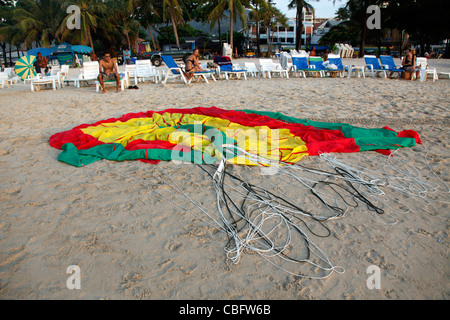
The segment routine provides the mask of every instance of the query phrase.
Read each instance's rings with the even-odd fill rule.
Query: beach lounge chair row
[[[342,58],[352,58],[355,50],[354,49],[351,45],[347,44],[340,43],[336,43],[335,45],[336,47],[335,54],[339,55]]]
[[[372,77],[382,74],[386,79],[389,72],[389,77],[392,77],[395,73],[399,78],[401,75],[404,71],[401,65],[396,65],[394,60],[392,56],[385,55],[381,55],[379,59],[373,55],[365,55],[364,57],[367,69],[372,73]],[[415,72],[413,72],[411,80],[415,80],[417,71],[420,75],[420,81],[425,81],[429,75],[433,76],[432,77],[434,83],[438,78],[438,74],[436,68],[429,68],[428,65],[427,58],[421,57],[417,57],[416,62],[416,66]]]
[[[291,73],[296,75],[305,77],[308,75],[323,77],[328,76],[326,75],[333,77],[338,76],[343,77],[347,67],[343,65],[341,58],[339,55],[328,54],[328,60],[324,62],[322,57],[318,57],[296,56],[292,56],[292,62]]]
[[[254,62],[245,62],[243,67],[236,63],[221,64],[214,70],[195,73],[193,77],[188,79],[184,73],[182,67],[178,66],[171,56],[162,56],[163,60],[168,68],[168,72],[160,71],[148,60],[137,60],[135,65],[125,65],[125,73],[121,74],[120,85],[122,90],[130,85],[130,81],[134,80],[134,85],[146,80],[166,84],[168,80],[180,80],[186,84],[190,83],[195,80],[203,80],[209,84],[208,78],[216,82],[216,77],[228,80],[233,78],[247,80],[247,77],[264,77],[271,78],[275,76],[288,78],[293,75],[304,77],[310,76],[321,77],[329,76],[333,77],[338,76],[343,77],[346,71],[349,78],[353,72],[357,72],[357,76],[365,77],[364,70],[368,69],[372,76],[382,75],[384,78],[391,77],[396,74],[399,78],[403,71],[400,66],[396,65],[392,56],[380,56],[379,60],[375,55],[364,55],[365,66],[359,66],[343,65],[340,54],[329,54],[326,62],[320,57],[309,57],[305,55],[292,55],[292,63],[287,64],[289,68],[283,68],[281,64],[274,62],[270,59],[259,59],[259,69]],[[68,77],[69,66],[53,66],[49,75],[43,76],[39,74],[33,78],[24,79],[25,83],[30,82],[32,92],[37,86],[50,85],[55,89],[63,87],[65,82],[73,82],[78,89],[83,83],[95,82],[97,92],[101,88],[98,80],[99,70],[99,62],[84,62],[80,76],[73,78]],[[417,58],[416,65],[422,82],[431,74],[433,81],[438,80],[438,74],[435,68],[428,68],[427,58]],[[10,67],[0,74],[0,88],[17,83],[18,77],[14,75]],[[105,81],[105,85],[116,84],[115,80]]]
[[[5,68],[3,72],[0,72],[0,87],[2,88],[10,86],[17,83],[20,79],[15,73],[13,68]]]

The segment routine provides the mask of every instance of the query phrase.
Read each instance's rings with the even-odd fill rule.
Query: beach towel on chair
[[[226,56],[216,56],[214,59],[214,63],[220,66],[225,65],[231,65],[232,63],[230,58]]]

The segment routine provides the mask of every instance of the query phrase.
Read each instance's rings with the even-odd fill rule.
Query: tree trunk
[[[230,1],[230,44],[232,51],[233,49],[233,1]]]
[[[88,29],[88,35],[91,48],[92,48],[94,53],[95,53],[95,51],[92,37],[90,29]]]
[[[219,50],[222,50],[223,43],[222,38],[221,27],[220,20],[222,19],[218,19],[218,24],[219,40]]]
[[[3,57],[5,65],[7,64],[6,55],[6,45],[7,44],[4,43],[0,44],[1,48],[2,46],[3,52]]]
[[[364,57],[365,43],[366,42],[367,30],[366,22],[369,14],[365,13],[363,22],[362,26],[362,30],[360,44],[360,49],[359,56],[360,58]]]
[[[303,16],[302,14],[303,10],[303,6],[297,6],[296,17],[297,22],[296,29],[296,49],[297,51],[301,50],[302,41],[302,37],[303,21]]]
[[[259,57],[261,53],[260,46],[260,23],[258,20],[257,25],[256,35],[257,37],[257,56]]]
[[[153,48],[156,52],[156,42],[154,38],[153,34],[150,27],[150,25],[147,21],[147,26],[151,39],[153,46]],[[151,49],[152,51],[152,48]]]
[[[382,29],[378,30],[378,58],[381,54],[381,30]]]
[[[173,11],[172,10],[170,11],[172,23],[177,46],[180,47],[180,44],[177,31],[176,23],[175,23]]]

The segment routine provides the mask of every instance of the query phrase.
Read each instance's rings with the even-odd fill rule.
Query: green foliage
[[[338,25],[331,28],[329,32],[322,36],[319,41],[319,45],[326,45],[331,46],[337,43],[344,43],[348,42],[352,40],[359,39],[359,29],[354,25],[348,22],[343,22]]]
[[[268,28],[275,21],[283,23],[283,16],[275,11],[274,1],[270,0],[70,0],[0,0],[0,47],[4,48],[7,43],[27,48],[33,45],[43,46],[65,41],[90,45],[97,50],[114,50],[125,46],[134,47],[139,38],[145,39],[142,33],[143,29],[151,32],[152,47],[158,46],[152,32],[157,31],[160,44],[183,42],[183,37],[210,36],[184,23],[190,20],[208,22],[213,26],[226,17],[230,17],[230,42],[235,42],[235,46],[240,50],[244,37],[234,32],[233,25],[237,16],[246,23],[246,9],[251,9],[250,18]],[[355,45],[373,44],[380,40],[380,31],[367,29],[365,25],[367,17],[366,9],[371,4],[381,5],[382,29],[405,31],[410,35],[410,40],[424,48],[450,37],[450,20],[447,15],[450,10],[450,0],[346,0],[345,4],[336,11],[337,17],[347,21],[334,28],[321,39],[321,44],[332,45],[336,42],[350,42]],[[81,30],[67,30],[66,23],[70,15],[65,10],[69,4],[76,4],[81,8],[82,22]],[[289,8],[296,9],[300,13],[303,8],[311,8],[311,3],[317,0],[289,0]],[[301,19],[297,20],[298,40],[303,27]]]

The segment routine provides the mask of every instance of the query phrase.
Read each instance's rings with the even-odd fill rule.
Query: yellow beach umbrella
[[[34,62],[36,61],[36,57],[32,55],[27,55],[23,57],[22,57],[18,60],[17,61],[15,65],[15,71],[17,75],[23,79],[23,80],[28,78],[28,76],[32,77],[36,77],[36,72],[34,66]]]

